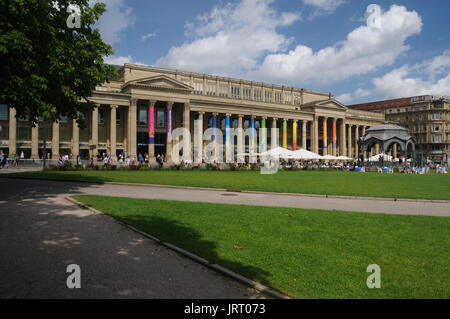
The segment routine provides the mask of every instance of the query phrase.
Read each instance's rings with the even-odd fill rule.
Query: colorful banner
[[[172,141],[171,135],[172,131],[172,108],[167,108],[167,123],[166,127],[167,127],[166,133],[167,131],[167,137],[168,143],[171,143]]]
[[[327,149],[327,122],[325,119],[323,122],[323,148],[326,149]]]
[[[294,121],[293,124],[293,143],[292,143],[293,145],[292,150],[296,151],[297,149],[297,122]]]
[[[332,131],[333,137],[333,149],[336,150],[337,146],[337,138],[336,127],[336,123],[337,122],[333,121]]]
[[[149,111],[149,118],[148,122],[149,124],[149,132],[148,130],[149,136],[149,144],[155,144],[155,125],[154,106],[150,106]]]
[[[283,148],[287,148],[287,122],[285,119],[283,122]]]

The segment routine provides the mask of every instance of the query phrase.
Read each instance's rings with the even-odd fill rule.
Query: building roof
[[[368,111],[381,110],[392,107],[399,107],[411,105],[411,101],[412,97],[406,97],[408,98],[390,99],[392,100],[376,101],[367,103],[350,105],[346,107],[352,109],[364,110]]]

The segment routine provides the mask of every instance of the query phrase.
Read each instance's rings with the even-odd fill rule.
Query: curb
[[[115,221],[129,229],[170,249],[200,264],[231,278],[247,285],[250,287],[255,289],[262,293],[267,294],[275,298],[282,299],[292,299],[287,296],[262,284],[249,279],[219,265],[213,264],[207,260],[189,252],[172,244],[164,242],[159,239],[140,230],[132,226],[126,224],[92,207],[82,203],[69,196],[65,196],[64,198],[71,203],[85,209],[89,209],[93,214],[104,215],[113,218]]]
[[[74,180],[66,179],[48,178],[42,179],[30,177],[14,176],[10,177],[0,174],[0,178],[9,178],[31,180],[41,180],[61,182],[87,183],[92,184],[104,184],[109,185],[130,186],[160,188],[184,189],[189,190],[215,191],[239,193],[270,195],[276,195],[302,197],[328,198],[335,199],[345,199],[368,200],[402,202],[439,203],[450,204],[450,200],[433,200],[419,199],[397,198],[367,197],[360,196],[338,195],[291,193],[255,191],[234,189],[218,188],[197,187],[189,186],[169,185],[159,184],[146,184],[132,183],[110,182],[103,182],[83,180]]]

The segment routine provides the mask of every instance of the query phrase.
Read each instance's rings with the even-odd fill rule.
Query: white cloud
[[[130,55],[128,56],[109,56],[104,58],[104,62],[108,64],[119,65],[123,65],[126,63],[141,65],[145,65],[144,63],[136,61]]]
[[[222,7],[217,6],[209,12],[197,17],[197,23],[187,23],[186,28],[187,33],[193,36],[194,40],[177,47],[172,47],[166,55],[157,61],[155,65],[167,67],[232,76],[243,74],[256,67],[265,53],[284,51],[292,40],[276,32],[277,27],[287,26],[292,24],[300,19],[300,14],[291,12],[278,14],[270,5],[275,0],[243,0],[234,4],[230,3]]]
[[[325,14],[329,14],[333,12],[340,6],[347,2],[346,0],[302,0],[302,2],[306,5],[312,6],[312,7],[316,8],[316,11],[312,13],[309,17],[309,19],[311,19],[317,16],[323,15]]]
[[[420,33],[422,25],[421,17],[414,11],[409,11],[403,6],[392,5],[388,11],[381,14],[380,19],[380,27],[361,26],[349,33],[345,40],[334,45],[315,52],[307,46],[299,45],[288,53],[281,53],[271,54],[266,57],[259,70],[252,76],[278,82],[299,84],[312,83],[323,85],[347,79],[352,76],[364,74],[374,71],[381,66],[390,65],[403,53],[410,48],[404,42],[412,35]]]
[[[156,33],[149,33],[145,35],[142,35],[141,37],[141,41],[145,41],[146,39],[151,38],[156,36]]]
[[[106,4],[106,10],[97,23],[97,27],[99,28],[101,34],[104,41],[110,44],[116,43],[120,41],[120,32],[129,27],[130,26],[134,25],[135,19],[134,15],[132,13],[132,8],[127,7],[124,0],[90,0],[89,4],[92,5],[91,6],[97,2],[101,2]]]
[[[395,69],[380,77],[377,77],[372,80],[373,87],[369,90],[365,90],[358,88],[354,93],[344,93],[336,98],[343,103],[353,103],[364,97],[370,96],[374,99],[387,99],[423,95],[441,95],[450,96],[450,50],[446,50],[443,54],[432,59],[424,61],[411,67],[407,65]]]

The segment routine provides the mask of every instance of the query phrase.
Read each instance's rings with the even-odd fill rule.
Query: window
[[[0,104],[0,120],[8,120],[8,106],[4,104]]]
[[[292,99],[291,101],[291,99],[292,95],[290,94],[285,94],[284,99],[285,97],[285,104],[291,104]]]
[[[398,108],[397,111],[397,113],[400,113],[400,108]]]
[[[121,113],[118,107],[116,110],[116,125],[120,125],[121,121]]]
[[[389,113],[392,114],[392,109],[389,109]]]
[[[433,134],[432,135],[432,142],[435,143],[440,143],[441,141],[441,135]]]
[[[198,95],[202,95],[203,93],[203,83],[201,82],[194,82],[194,91],[193,93]]]
[[[215,96],[216,94],[216,84],[214,83],[208,83],[206,89],[206,95],[211,96]]]
[[[254,89],[254,100],[257,101],[261,101],[262,99],[262,93],[261,89]]]
[[[427,106],[423,106],[423,110],[427,110]]]
[[[60,123],[68,123],[68,117],[66,116],[61,116],[60,121]]]
[[[441,119],[440,113],[433,113],[432,116],[432,120],[437,120]]]
[[[228,85],[224,84],[220,84],[219,87],[219,96],[222,97],[228,97]]]
[[[405,108],[405,112],[408,112],[409,109],[407,108]]]
[[[158,109],[157,114],[157,127],[160,128],[164,128],[165,126],[165,112],[163,111],[159,111]]]
[[[433,124],[433,131],[435,132],[439,132],[440,130],[440,124]]]
[[[275,103],[281,103],[282,101],[282,93],[280,92],[275,92]]]
[[[250,100],[251,94],[251,89],[249,88],[243,88],[243,99],[248,100]]]
[[[426,131],[427,129],[426,124],[423,124],[423,130]]]
[[[98,124],[103,125],[104,123],[104,114],[102,109],[98,109]]]
[[[139,125],[146,125],[148,122],[147,113],[147,109],[145,108],[140,108],[139,111]]]
[[[231,91],[231,97],[234,98],[240,98],[240,88],[235,86],[232,86]]]
[[[264,101],[267,102],[272,102],[272,91],[266,91],[268,90],[264,91]]]

